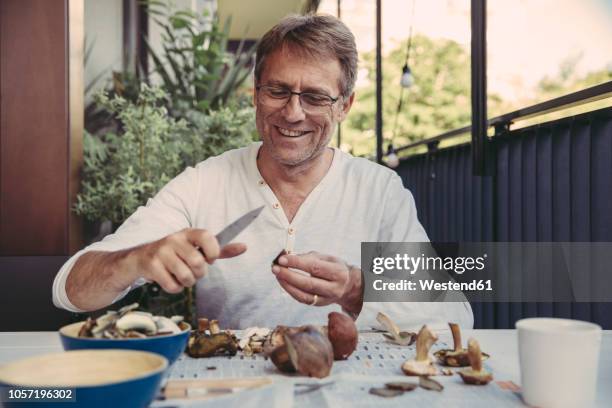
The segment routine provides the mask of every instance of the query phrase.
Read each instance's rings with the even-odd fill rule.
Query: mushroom
[[[152,318],[144,314],[133,312],[129,312],[117,320],[115,326],[120,332],[127,332],[131,330],[139,331],[148,334],[155,334],[157,331],[157,327],[155,323]]]
[[[95,323],[94,327],[92,327],[91,331],[91,335],[96,338],[100,338],[103,337],[103,332],[113,327],[116,323],[120,316],[117,312],[113,311],[107,311],[105,314],[95,319]]]
[[[156,325],[158,334],[173,334],[180,333],[181,331],[178,325],[172,319],[161,316],[157,316],[153,318]]]
[[[468,342],[468,352],[471,368],[459,371],[459,374],[466,384],[481,385],[485,385],[490,382],[493,378],[492,374],[486,371],[482,366],[482,357],[479,344],[474,338],[470,338]]]
[[[377,321],[383,325],[387,331],[387,333],[383,333],[383,336],[393,343],[398,345],[407,346],[412,345],[416,338],[416,334],[412,332],[400,331],[399,327],[385,314],[380,311],[377,316]]]
[[[192,331],[188,340],[187,353],[189,356],[197,358],[202,357],[208,357],[220,355],[235,355],[238,348],[238,343],[236,337],[228,331],[220,331],[217,321],[200,318],[198,321],[198,330]]]
[[[292,328],[285,326],[279,325],[269,335],[263,346],[264,352],[278,369],[283,372],[289,372],[287,373],[295,372],[295,368],[290,360],[285,341],[284,335],[288,332],[297,330],[296,328]]]
[[[332,312],[328,314],[328,326],[326,334],[332,345],[335,360],[344,360],[348,358],[356,348],[358,340],[358,333],[353,319],[343,314],[336,312]]]
[[[209,324],[209,328],[210,332],[212,335],[216,334],[220,332],[219,323],[218,325],[218,320],[210,320]]]
[[[329,375],[333,362],[333,358],[334,354],[332,345],[328,338],[316,327],[311,325],[299,327],[296,331],[285,333],[284,338],[288,354],[292,364],[298,373],[312,377],[323,378]]]
[[[430,331],[428,327],[425,324],[418,333],[416,343],[416,359],[404,362],[401,368],[406,375],[413,376],[428,376],[437,374],[437,369],[433,366],[429,356],[429,350],[433,344],[437,341],[438,337],[434,333]]]
[[[289,254],[288,253],[284,248],[274,259],[272,262],[272,266],[277,265],[279,265],[278,261],[281,256]]]
[[[325,334],[316,326],[308,325],[299,327],[277,326],[268,338],[264,345],[264,351],[270,358],[274,364],[280,371],[289,373],[296,372],[305,375],[322,378],[328,375],[333,364],[333,346]]]
[[[456,367],[466,367],[470,365],[470,363],[467,350],[462,347],[461,342],[461,334],[459,325],[455,323],[448,323],[453,337],[454,349],[444,349],[436,351],[434,354],[440,364],[445,366]],[[487,353],[482,353],[483,360],[489,357]]]
[[[467,350],[462,347],[461,342],[461,338],[460,327],[455,323],[449,323],[448,324],[452,333],[454,345],[454,349],[444,349],[436,351],[434,354],[440,364],[453,367],[465,367],[469,365],[469,360]]]
[[[270,329],[266,328],[255,327],[252,327],[245,329],[243,335],[239,341],[239,347],[243,352],[245,356],[250,356],[255,353],[261,353],[263,350],[264,343],[270,333]]]

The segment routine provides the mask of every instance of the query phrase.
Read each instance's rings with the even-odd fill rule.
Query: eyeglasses
[[[311,92],[294,92],[289,89],[283,87],[263,85],[261,86],[256,86],[258,102],[270,108],[280,109],[285,107],[293,95],[298,95],[300,104],[304,112],[311,114],[320,114],[328,112],[328,110],[340,97],[334,98],[326,94]]]

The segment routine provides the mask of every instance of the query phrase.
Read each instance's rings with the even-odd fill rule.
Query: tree
[[[410,63],[415,82],[411,88],[404,90],[402,107],[396,119],[397,107],[401,90],[399,84],[405,57],[405,48],[401,46],[391,51],[383,60],[383,134],[386,141],[393,140],[396,146],[402,145],[464,126],[469,125],[471,117],[470,86],[470,61],[468,53],[460,44],[450,40],[433,39],[420,35],[413,37]],[[367,85],[356,90],[356,102],[342,129],[343,140],[352,146],[356,155],[370,155],[375,149],[375,139],[374,135],[376,103],[375,96],[375,52],[363,54],[363,67],[367,69]]]

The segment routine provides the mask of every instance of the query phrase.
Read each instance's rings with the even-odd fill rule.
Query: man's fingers
[[[177,254],[182,260],[191,270],[196,279],[202,278],[205,274],[207,270],[207,265],[206,260],[203,255],[199,250],[189,243],[185,243],[185,245],[180,246],[177,250]]]
[[[212,263],[219,257],[220,253],[220,249],[219,244],[217,240],[214,235],[207,231],[202,229],[190,229],[186,231],[186,237],[189,242],[194,246],[198,247],[202,252],[208,263]]]
[[[193,286],[196,282],[196,278],[193,272],[177,255],[172,258],[165,261],[165,265],[168,272],[173,275],[177,282],[178,282],[184,287],[189,287]]]
[[[247,250],[247,246],[243,243],[231,243],[226,245],[222,248],[220,253],[219,258],[231,258],[239,255],[243,253]]]
[[[283,288],[286,291],[295,299],[300,302],[309,305],[311,305],[314,299],[314,295],[305,292],[298,288],[283,280],[279,279],[279,283]],[[317,301],[316,306],[323,306],[331,303],[323,297],[319,295]]]
[[[339,269],[339,264],[318,258],[318,255],[311,254],[299,255],[283,255],[279,260],[280,265],[309,272],[312,276],[327,280],[334,280],[335,276]]]
[[[302,274],[284,267],[278,266],[279,270],[276,276],[279,281],[281,280],[304,292],[311,294],[317,294],[320,296],[324,296],[331,297],[335,296],[334,291],[334,285],[332,282],[314,277]]]
[[[157,271],[153,277],[153,280],[158,283],[163,290],[168,293],[180,293],[184,288],[176,279],[171,273],[164,269],[163,270]]]

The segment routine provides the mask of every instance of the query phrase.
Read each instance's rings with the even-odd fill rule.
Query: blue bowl
[[[5,400],[4,406],[22,408],[47,406],[73,408],[124,407],[136,408],[147,407],[157,395],[163,375],[168,366],[168,362],[166,358],[158,354],[147,352],[128,350],[80,350],[40,355],[19,360],[0,367],[0,386],[5,397],[13,390],[13,398],[20,397],[13,400]],[[37,398],[32,397],[25,399],[22,390],[38,390]],[[56,400],[41,400],[51,389],[56,390]]]
[[[187,324],[188,327],[180,333],[142,338],[114,339],[78,337],[78,333],[81,327],[85,322],[79,322],[62,327],[59,331],[61,341],[65,350],[98,349],[123,349],[147,351],[157,353],[162,355],[168,359],[170,365],[175,362],[185,349],[188,340],[191,327]]]

